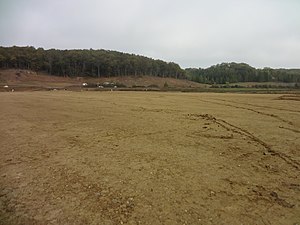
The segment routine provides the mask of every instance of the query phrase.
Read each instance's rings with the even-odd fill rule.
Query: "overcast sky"
[[[245,62],[256,67],[275,67],[300,68],[300,0],[0,0],[0,46],[30,46],[47,48],[72,49],[106,49],[127,52],[179,63],[181,67],[206,67],[223,62]]]

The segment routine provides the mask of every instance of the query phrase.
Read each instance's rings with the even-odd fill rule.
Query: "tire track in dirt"
[[[242,109],[254,112],[258,114],[271,117],[276,119],[282,122],[286,123],[290,125],[295,125],[290,121],[286,120],[282,118],[277,115],[272,114],[268,113],[266,113],[249,108],[240,106],[236,106],[231,104],[223,103],[221,103],[210,101],[205,100],[201,99],[200,101],[208,103],[216,104],[221,105],[219,104],[226,106],[235,108],[240,109]]]
[[[264,147],[267,151],[269,153],[274,156],[276,156],[280,158],[290,165],[297,169],[299,169],[300,167],[300,163],[284,153],[278,152],[271,148],[268,144],[252,134],[247,130],[239,127],[228,122],[222,119],[218,119],[213,116],[209,114],[188,114],[188,116],[197,117],[201,118],[205,120],[208,120],[212,122],[217,124],[227,130],[238,134],[244,136],[253,141]]]
[[[293,95],[283,95],[275,99],[278,100],[289,100],[296,101],[300,101],[300,95],[295,94]]]
[[[233,135],[225,136],[227,135],[216,135],[204,134],[198,133],[194,135],[187,135],[185,136],[194,138],[195,136],[207,138],[222,139],[233,139]]]
[[[284,198],[279,196],[278,193],[265,187],[266,186],[251,184],[239,181],[235,181],[229,178],[222,179],[227,182],[231,185],[232,189],[241,189],[241,187],[248,187],[249,193],[246,195],[239,195],[245,197],[250,201],[253,202],[257,202],[258,200],[262,200],[266,202],[275,203],[283,207],[288,208],[293,208],[295,205],[289,202],[285,199]]]
[[[126,131],[130,134],[123,135],[121,131],[121,133],[117,133],[105,134],[101,137],[106,138],[110,138],[118,140],[129,139],[140,137],[154,136],[156,135],[167,134],[177,132],[183,130],[181,129],[169,129],[165,130],[150,132],[144,132],[138,133]],[[116,137],[117,135],[117,139]]]
[[[284,129],[291,131],[295,133],[300,133],[300,131],[299,131],[295,129],[284,127],[283,126],[279,126],[279,128]]]
[[[152,109],[140,106],[132,109],[131,110],[131,111],[142,112],[157,113],[164,113],[168,114],[177,113],[180,111],[178,110],[170,109],[156,108],[152,108]]]
[[[244,103],[233,101],[226,100],[222,99],[218,99],[214,98],[214,100],[226,102],[239,104],[244,105],[251,106],[259,108],[260,108],[264,107],[262,108],[274,109],[276,110],[289,112],[300,113],[300,111],[298,110],[285,109],[279,108],[268,106],[262,106],[248,103]]]

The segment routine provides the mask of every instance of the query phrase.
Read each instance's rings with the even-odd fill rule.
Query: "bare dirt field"
[[[208,93],[112,92],[82,92],[54,91],[52,92],[1,92],[0,97],[0,224],[177,224],[300,224],[300,95],[218,94]]]
[[[198,88],[204,88],[210,85],[201,84],[187,80],[171,78],[166,78],[150,76],[124,76],[92,78],[93,77],[61,77],[52,75],[52,76],[42,72],[37,73],[33,71],[27,70],[8,69],[2,70],[0,68],[0,92],[5,91],[10,91],[12,88],[18,91],[42,90],[48,88],[65,88],[69,89],[78,86],[80,87],[84,82],[91,83],[97,83],[112,82],[124,85],[127,87],[138,86],[149,86],[153,85],[160,88],[164,87],[164,84],[167,83],[169,87],[178,88],[185,88],[189,87]],[[10,88],[3,88],[6,84]]]

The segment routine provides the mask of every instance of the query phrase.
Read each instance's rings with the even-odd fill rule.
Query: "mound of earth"
[[[2,91],[13,88],[17,90],[29,90],[36,89],[40,90],[44,88],[65,88],[77,86],[81,86],[83,83],[92,84],[102,84],[106,82],[110,83],[119,84],[123,87],[129,87],[127,88],[138,87],[150,87],[163,88],[166,82],[168,87],[175,88],[198,88],[205,87],[205,85],[194,82],[188,80],[184,80],[171,78],[166,78],[149,76],[145,76],[107,77],[94,78],[90,77],[64,77],[49,75],[45,73],[41,72],[36,72],[28,70],[8,69],[6,70],[0,70],[0,85]],[[8,86],[8,88],[4,88],[4,86]]]

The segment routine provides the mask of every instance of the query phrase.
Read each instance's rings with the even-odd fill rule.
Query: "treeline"
[[[65,76],[82,76],[99,77],[122,76],[134,76],[147,75],[161,77],[170,77],[183,79],[187,78],[195,82],[211,84],[221,84],[243,82],[287,82],[300,83],[300,69],[273,69],[271,68],[257,69],[244,63],[224,63],[215,65],[205,69],[189,68],[185,70],[181,69],[179,65],[172,62],[168,63],[161,60],[156,60],[142,56],[114,51],[102,50],[58,50],[54,49],[44,50],[43,48],[25,47],[0,47],[0,68],[10,68],[25,69],[37,71],[45,71],[52,75]]]
[[[15,46],[11,47],[0,47],[0,68],[12,68],[25,69],[37,71],[45,71],[52,75],[65,76],[85,76],[98,77],[121,76],[135,75],[134,76],[146,75],[162,77],[186,78],[184,69],[183,71],[178,64],[172,62],[168,63],[161,60],[156,60],[142,56],[114,51],[102,50],[58,50],[54,49],[44,50],[43,48],[25,47],[20,47]]]
[[[257,69],[248,65],[244,63],[222,63],[210,67],[206,69],[199,68],[199,69],[194,68],[190,68],[186,69],[187,75],[190,80],[202,83],[213,84],[221,84],[243,82],[289,82],[300,83],[300,69],[273,69],[271,68]]]

